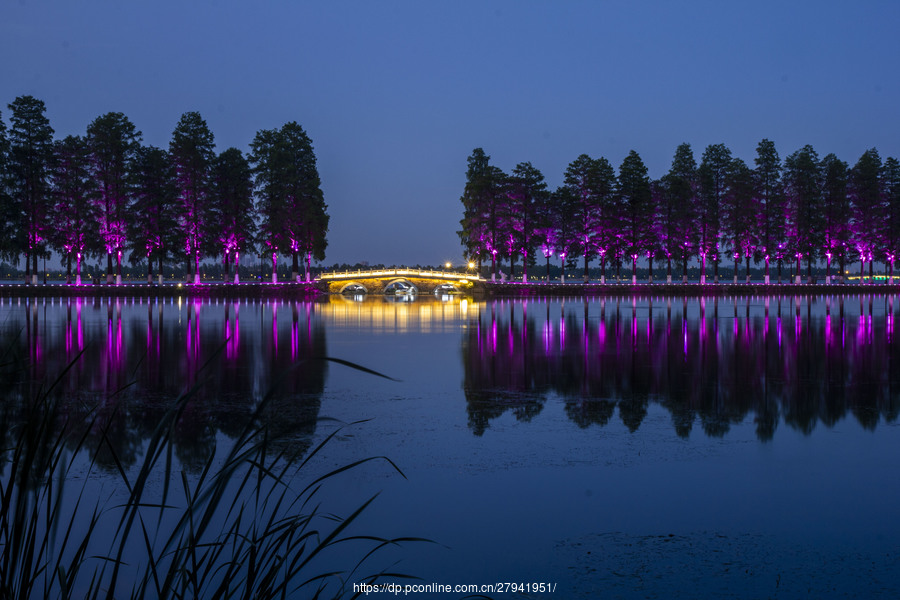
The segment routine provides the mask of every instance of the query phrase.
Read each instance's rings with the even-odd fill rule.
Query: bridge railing
[[[352,279],[350,278],[376,278],[396,276],[401,277],[416,277],[442,279],[451,279],[463,281],[478,281],[480,278],[476,275],[443,271],[408,269],[378,269],[376,270],[361,270],[323,273],[318,276],[318,280]]]

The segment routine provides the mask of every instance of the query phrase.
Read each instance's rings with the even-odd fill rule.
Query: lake
[[[95,486],[116,487],[118,469],[135,470],[160,417],[179,395],[197,385],[172,435],[178,468],[196,478],[208,457],[238,435],[243,423],[272,388],[272,405],[265,417],[285,452],[304,455],[338,429],[310,467],[320,473],[365,457],[386,456],[405,474],[401,477],[386,461],[374,461],[334,479],[323,494],[339,512],[380,493],[352,530],[385,537],[419,536],[436,543],[407,542],[378,553],[365,567],[415,574],[421,581],[399,580],[400,585],[511,585],[495,598],[896,597],[900,590],[900,486],[894,465],[900,453],[900,346],[894,324],[900,298],[882,295],[694,299],[650,297],[565,298],[481,301],[451,296],[418,299],[329,297],[316,302],[114,299],[4,299],[0,308],[1,345],[20,356],[21,379],[5,392],[4,422],[14,422],[21,407],[78,356],[59,383],[66,415],[75,423],[99,414],[84,444],[96,461]],[[348,570],[360,551],[350,543],[346,555],[335,553],[325,563]],[[323,355],[362,366],[392,379],[320,359]],[[463,597],[453,592],[421,597]]]

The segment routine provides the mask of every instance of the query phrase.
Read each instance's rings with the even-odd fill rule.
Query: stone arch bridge
[[[480,280],[479,276],[443,271],[430,271],[410,269],[378,269],[365,271],[361,270],[354,271],[323,273],[317,279],[328,293],[341,293],[359,286],[369,294],[382,294],[393,289],[405,288],[410,285],[418,294],[433,293],[439,286],[451,286],[459,292],[470,294]]]

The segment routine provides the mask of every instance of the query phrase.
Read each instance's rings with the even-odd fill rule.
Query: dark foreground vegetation
[[[387,539],[354,533],[354,524],[375,498],[371,497],[344,514],[334,514],[322,505],[322,494],[340,474],[357,468],[372,460],[390,460],[367,458],[330,470],[311,466],[337,432],[326,437],[319,445],[298,457],[260,418],[272,396],[268,394],[228,447],[216,452],[190,476],[180,468],[173,442],[180,419],[190,408],[196,385],[171,404],[143,449],[143,459],[130,469],[119,460],[102,418],[90,418],[85,422],[71,419],[57,387],[65,372],[54,382],[47,382],[16,411],[7,402],[0,415],[0,598],[338,598],[352,595],[352,583],[376,581],[389,574],[367,572],[374,552],[414,539]],[[120,487],[116,496],[92,487],[99,451],[108,465],[115,465]],[[7,351],[0,361],[4,393],[20,386],[19,374],[29,371],[19,356]],[[99,447],[86,440],[101,437]]]

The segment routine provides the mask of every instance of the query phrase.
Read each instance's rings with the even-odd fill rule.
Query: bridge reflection
[[[668,409],[677,435],[687,437],[697,425],[709,436],[722,436],[734,425],[752,416],[759,439],[769,440],[780,422],[807,434],[819,423],[830,427],[851,413],[865,429],[873,429],[880,421],[895,422],[900,406],[900,373],[895,358],[900,352],[894,331],[895,299],[893,296],[694,299],[600,299],[568,301],[501,301],[476,305],[464,348],[465,386],[470,428],[481,436],[493,420],[510,411],[519,420],[532,419],[542,411],[549,397],[562,398],[568,417],[581,427],[607,425],[616,415],[631,432],[640,428],[652,401]]]

